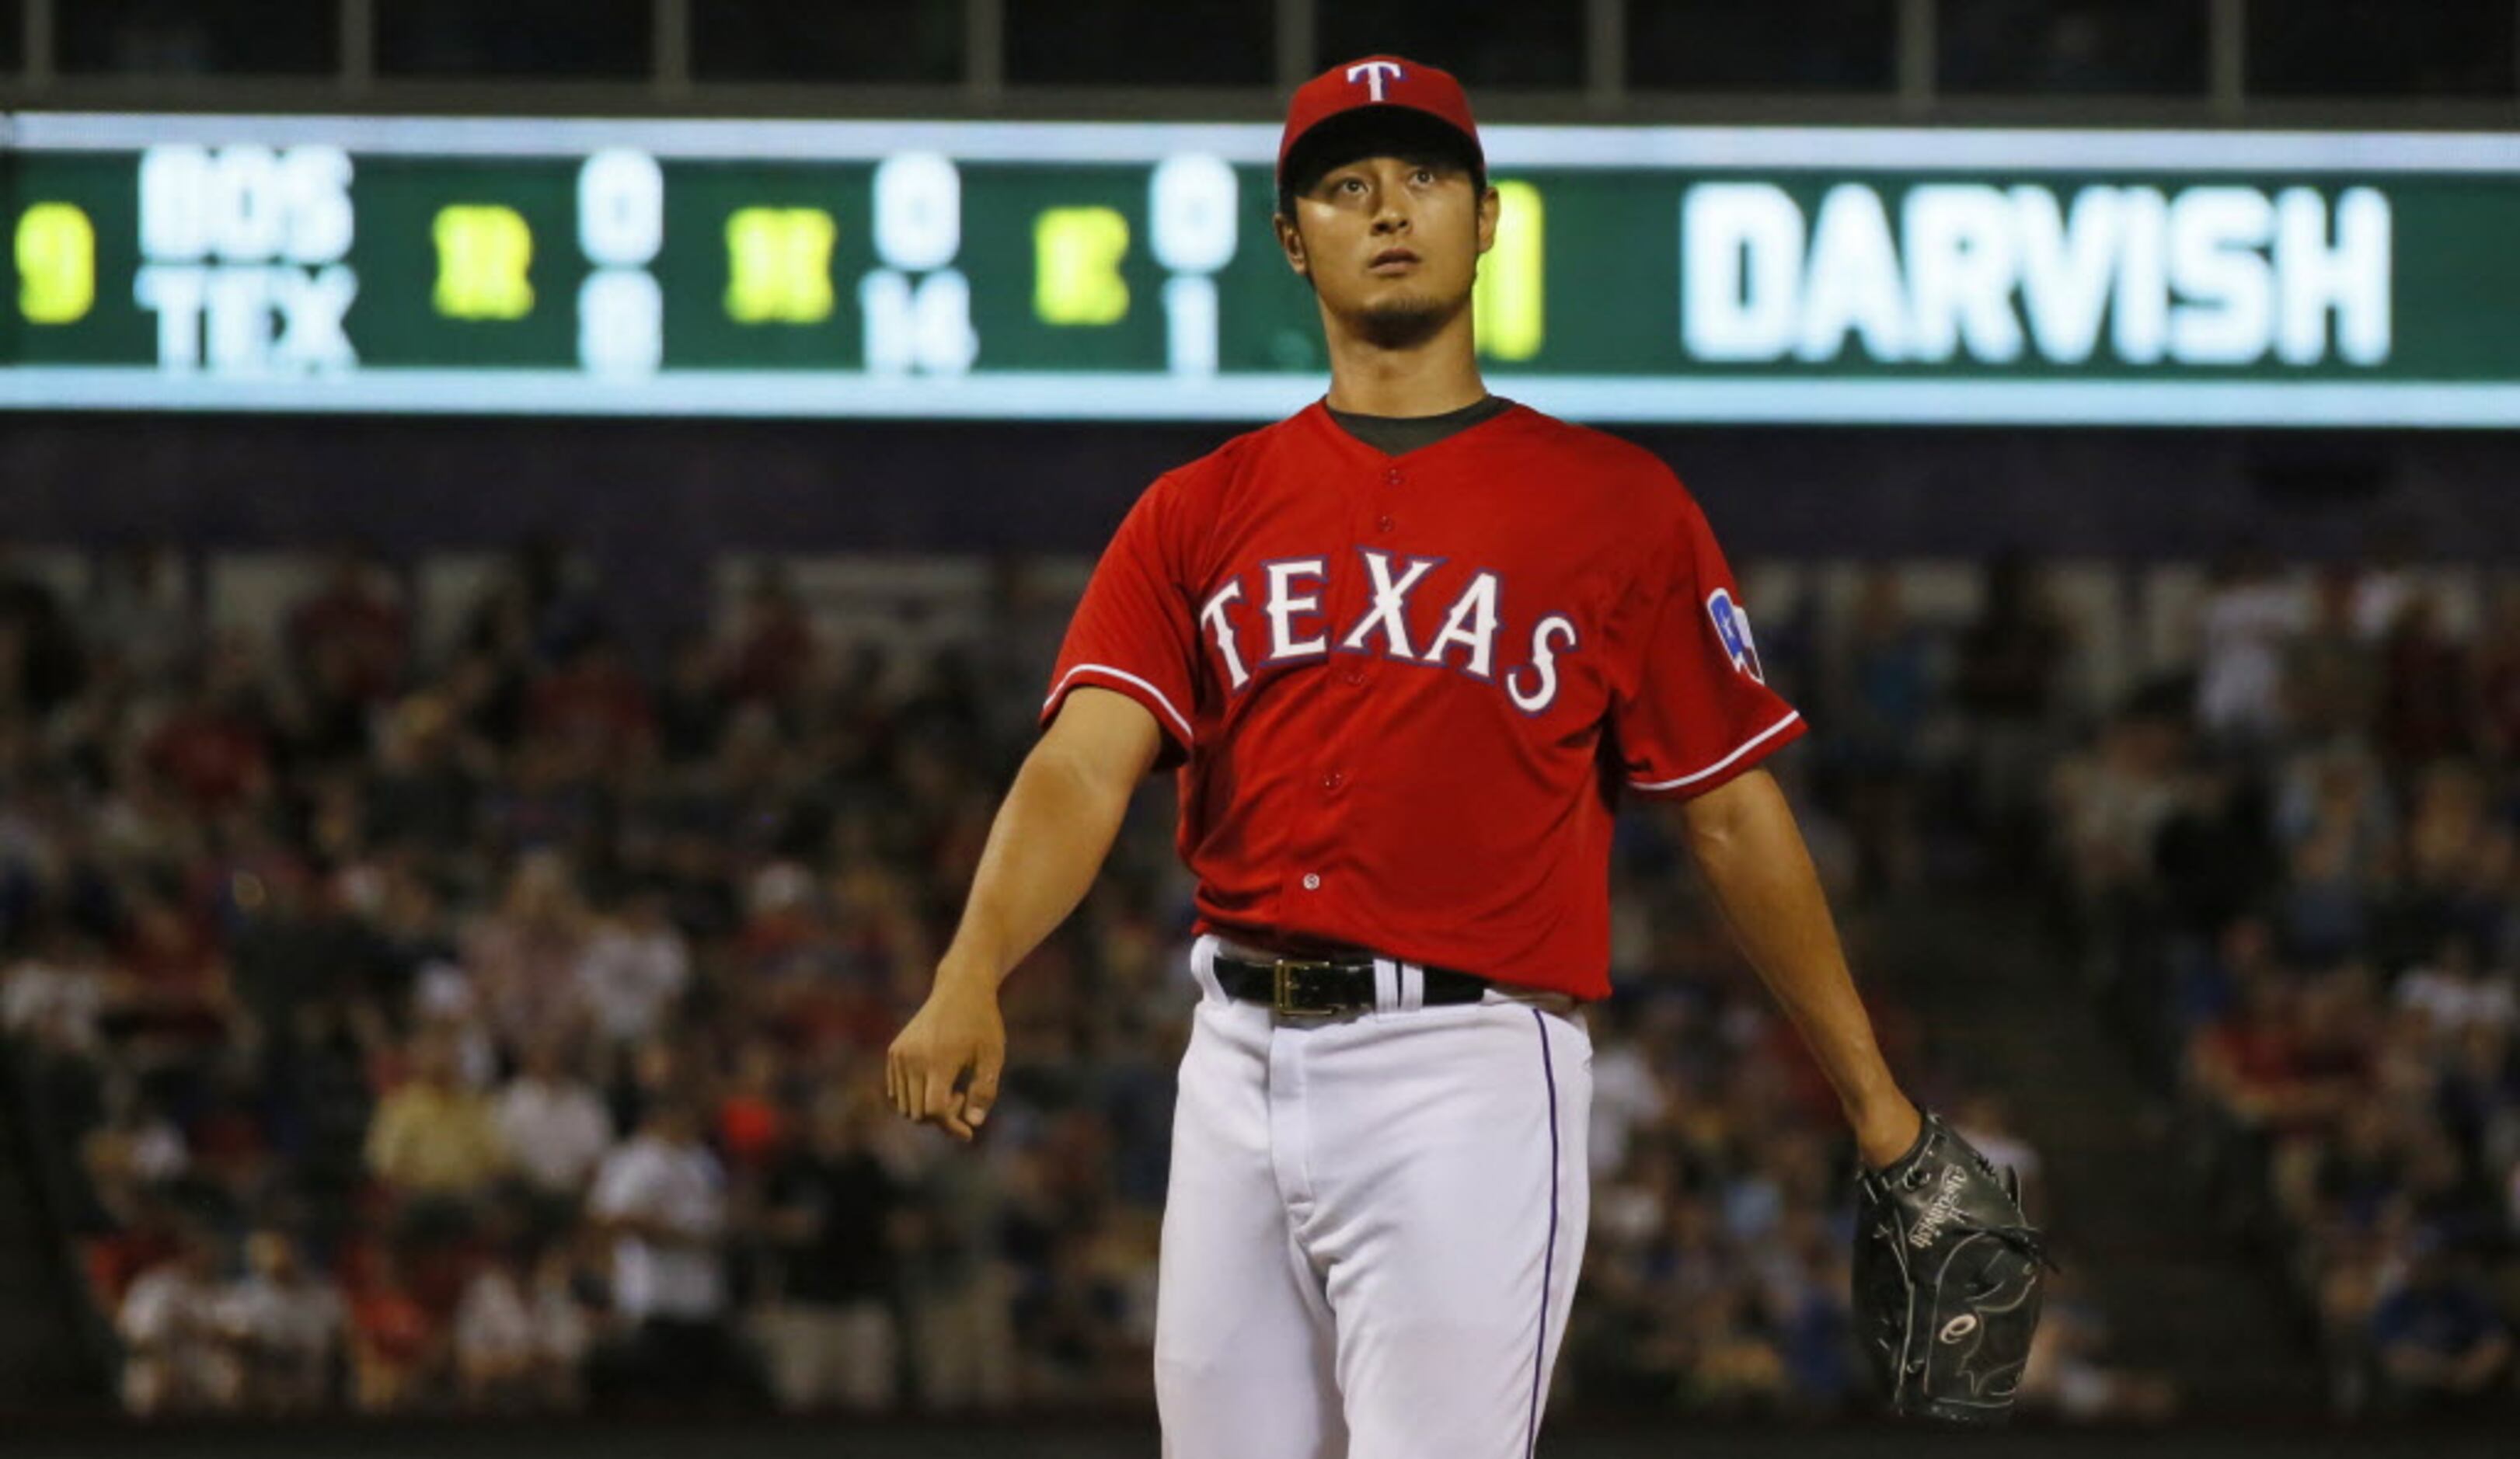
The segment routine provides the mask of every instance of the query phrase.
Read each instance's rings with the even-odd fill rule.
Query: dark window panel
[[[61,70],[81,73],[299,75],[332,73],[338,68],[337,0],[55,0],[56,55]],[[10,49],[16,52],[22,23],[15,4],[9,7]]]
[[[1274,8],[1269,0],[1010,0],[1005,9],[1005,74],[1011,84],[1261,86],[1274,79]]]
[[[2513,94],[2515,5],[2506,0],[2259,0],[2249,7],[2245,86],[2250,93],[2271,96],[2492,97]]]
[[[19,72],[23,66],[23,0],[0,0],[0,72]]]
[[[577,79],[636,79],[650,75],[653,23],[649,0],[375,0],[378,74],[461,80],[478,77],[536,76]]]
[[[2034,8],[2014,0],[1941,0],[1937,25],[1937,85],[1954,94],[2134,94],[2201,96],[2209,87],[2209,0],[2055,0]]]
[[[1897,0],[1627,0],[1628,85],[1640,90],[1736,92],[1887,92],[1897,86]]]
[[[964,75],[964,0],[854,0],[844,5],[800,5],[794,0],[705,0],[691,7],[693,69],[697,78],[715,81],[955,82]]]
[[[1370,54],[1393,54],[1413,58],[1451,71],[1466,85],[1577,90],[1584,84],[1584,5],[1577,0],[1544,4],[1526,0],[1318,0],[1316,25],[1320,68]]]

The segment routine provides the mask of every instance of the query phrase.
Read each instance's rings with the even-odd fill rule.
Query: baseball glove
[[[1924,1127],[1912,1149],[1886,1168],[1859,1172],[1856,1243],[1851,1269],[1856,1329],[1894,1414],[1960,1424],[1995,1425],[2008,1419],[2039,1317],[2045,1269],[2054,1269],[2040,1232],[2028,1224],[2018,1199],[2018,1173],[1997,1168],[1936,1114],[1923,1110]]]

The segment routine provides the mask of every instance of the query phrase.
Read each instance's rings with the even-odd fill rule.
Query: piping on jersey
[[[1525,1447],[1526,1459],[1534,1452],[1542,1401],[1547,1350],[1547,1325],[1559,1216],[1559,1168],[1562,1160],[1559,1145],[1557,1095],[1546,1016],[1537,1008],[1532,1010],[1540,1040],[1548,1101],[1550,1135],[1550,1218],[1544,1251],[1544,1269],[1541,1290],[1539,1333],[1536,1339],[1530,1402],[1528,1411]]]
[[[1106,675],[1141,688],[1150,695],[1180,729],[1185,744],[1195,744],[1195,734],[1191,724],[1157,687],[1144,679],[1116,668],[1099,664],[1085,663],[1074,666],[1060,679],[1045,701],[1044,708],[1057,703],[1068,685],[1078,675],[1090,672]]]
[[[1629,782],[1633,788],[1649,791],[1671,789],[1703,779],[1724,770],[1761,743],[1782,730],[1800,718],[1798,711],[1788,711],[1786,715],[1766,730],[1748,739],[1727,756],[1701,771],[1672,779],[1653,782],[1633,780]]]

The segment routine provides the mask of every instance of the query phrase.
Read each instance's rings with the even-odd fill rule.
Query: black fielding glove
[[[1997,1168],[1936,1114],[1921,1110],[1924,1126],[1913,1147],[1885,1169],[1860,1171],[1852,1280],[1854,1324],[1891,1410],[1895,1415],[1984,1427],[2007,1421],[2040,1315],[2046,1269],[2057,1269],[2018,1202],[2018,1173]]]

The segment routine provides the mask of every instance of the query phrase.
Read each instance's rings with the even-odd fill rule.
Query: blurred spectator
[[[160,776],[195,815],[209,819],[264,799],[272,789],[273,722],[250,647],[230,637],[213,645],[184,697],[159,722],[142,751],[149,772]]]
[[[174,1257],[139,1274],[122,1300],[115,1325],[125,1349],[121,1383],[125,1408],[144,1418],[233,1409],[240,1395],[239,1375],[221,1323],[217,1251],[205,1232],[186,1232]]]
[[[410,695],[383,718],[378,737],[378,764],[365,784],[366,836],[375,843],[449,858],[469,849],[477,821],[482,791],[475,761],[481,756],[478,747],[466,741],[446,694],[432,690]]]
[[[85,672],[80,643],[58,592],[15,557],[5,540],[0,540],[0,706],[38,718],[47,715],[79,691]]]
[[[222,1299],[221,1325],[239,1352],[244,1406],[261,1414],[298,1415],[321,1411],[331,1404],[344,1349],[348,1308],[334,1282],[305,1268],[295,1240],[282,1231],[266,1229],[253,1232],[246,1243],[247,1273]]]
[[[679,636],[670,652],[668,673],[654,699],[659,749],[667,765],[688,767],[714,757],[728,720],[727,699],[719,651],[704,633],[693,632]]]
[[[647,690],[622,660],[619,649],[608,633],[596,632],[577,643],[555,670],[541,678],[530,694],[527,729],[599,765],[621,764],[643,754],[652,744],[655,720]]]
[[[495,1117],[501,1139],[517,1171],[556,1224],[574,1212],[594,1173],[614,1141],[610,1116],[596,1090],[571,1071],[566,1040],[552,1038],[527,1047],[522,1067],[497,1097]]]
[[[335,550],[325,567],[322,585],[289,610],[287,632],[291,668],[302,686],[320,700],[336,702],[352,711],[382,699],[400,685],[409,647],[409,611],[388,569],[362,547],[346,546]],[[358,736],[351,736],[347,748],[357,748]]]
[[[2302,632],[2307,621],[2300,594],[2261,550],[2250,547],[2226,565],[2202,605],[2199,626],[2200,656],[2197,684],[2197,719],[2211,740],[2225,749],[2243,750],[2272,744],[2284,727],[2282,662],[2287,648]]]
[[[2038,567],[2019,553],[2004,553],[1987,563],[1980,612],[1958,637],[1954,702],[1972,727],[1977,823],[1991,838],[1998,867],[2027,865],[2038,839],[2033,818],[2044,768],[2054,749],[2051,739],[2056,685],[2071,643],[2067,629],[2048,601]]]
[[[380,1104],[367,1141],[367,1160],[375,1174],[389,1187],[418,1200],[465,1205],[487,1194],[492,1182],[508,1170],[511,1156],[488,1098],[461,1079],[454,1043],[442,1035],[417,1037],[409,1048],[410,1074]]]
[[[2494,597],[2491,617],[2477,654],[2478,749],[2498,763],[2508,764],[2520,758],[2520,583],[2503,583]]]
[[[2467,649],[2448,633],[2437,597],[2419,591],[2399,610],[2382,643],[2383,680],[2380,706],[2379,732],[2383,748],[2400,762],[2414,764],[2466,752],[2473,728],[2474,682]]]
[[[2164,1375],[2115,1365],[2105,1361],[2106,1319],[2087,1294],[2080,1273],[2071,1270],[2050,1276],[2042,1314],[2019,1388],[2018,1402],[2025,1412],[2053,1414],[2071,1420],[2129,1419],[2156,1424],[2174,1417],[2181,1402],[2176,1385]]]
[[[1929,745],[1930,724],[1941,692],[1939,651],[1935,637],[1909,614],[1896,572],[1876,567],[1866,574],[1847,625],[1847,663],[1838,681],[1849,692],[1835,709],[1837,724],[1827,753],[1846,776],[1847,813],[1861,848],[1864,886],[1876,889],[1912,888],[1925,869],[1913,820],[1912,791]]]
[[[2294,743],[2318,744],[2358,735],[2373,722],[2380,686],[2380,664],[2369,639],[2356,623],[2358,586],[2355,574],[2348,568],[2328,567],[2318,574],[2305,623],[2282,644],[2285,720]]]
[[[591,1014],[592,1025],[609,1059],[658,1034],[692,980],[692,958],[688,941],[668,914],[668,891],[659,885],[639,886],[624,899],[614,919],[598,926],[577,963],[579,991]]]
[[[2182,726],[2161,714],[2129,710],[2116,715],[2100,731],[2097,746],[2060,759],[2051,772],[2055,848],[2074,886],[2086,899],[2101,904],[2138,886],[2150,870],[2154,839],[2178,807],[2177,771],[2183,744]]]
[[[732,671],[727,687],[737,700],[759,699],[783,706],[799,688],[815,650],[814,629],[788,572],[778,565],[765,565],[759,569],[748,591],[733,650]]]
[[[2399,1411],[2471,1412],[2494,1400],[2508,1378],[2513,1349],[2509,1326],[2464,1258],[2440,1231],[2425,1229],[2414,1234],[2403,1282],[2381,1299],[2371,1316],[2371,1335],[2384,1382],[2384,1403]]]
[[[391,1247],[378,1247],[375,1270],[351,1304],[352,1402],[357,1411],[375,1416],[413,1412],[437,1399],[447,1388],[451,1358],[450,1335],[444,1323],[414,1296]]]
[[[2001,1170],[2008,1170],[2019,1177],[2021,1201],[2027,1211],[2040,1212],[2049,1210],[2044,1186],[2044,1164],[2038,1150],[2013,1128],[2008,1101],[1994,1092],[1978,1090],[1958,1101],[1952,1113],[1952,1125]]]
[[[134,543],[103,555],[91,576],[91,587],[80,616],[88,634],[99,646],[118,656],[123,670],[142,683],[164,682],[197,647],[198,626],[184,561],[172,546],[161,543]]]
[[[790,1102],[784,1058],[777,1040],[758,1037],[744,1043],[738,1054],[735,1069],[717,1102],[712,1127],[713,1143],[737,1178],[749,1182],[758,1177],[788,1144],[792,1136],[787,1110]]]
[[[725,1173],[701,1140],[698,1118],[689,1098],[678,1094],[652,1102],[634,1135],[606,1157],[590,1198],[589,1215],[611,1241],[614,1306],[631,1328],[628,1348],[617,1355],[608,1397],[691,1401],[742,1395],[753,1385],[730,1323],[730,1301],[720,1242],[728,1219]]]
[[[467,1286],[453,1319],[451,1342],[460,1400],[468,1410],[495,1412],[563,1412],[575,1409],[583,1398],[579,1373],[593,1341],[592,1319],[571,1286],[568,1255],[565,1247],[512,1244],[481,1263]]]
[[[911,1192],[898,1269],[910,1318],[912,1368],[922,1405],[931,1410],[1003,1409],[1015,1399],[1017,1355],[1012,1321],[1013,1273],[1000,1256],[998,1239],[1006,1206],[1000,1179],[986,1162],[940,1159],[930,1164]]]
[[[586,961],[597,931],[594,917],[579,898],[567,862],[556,851],[537,850],[519,859],[498,911],[477,921],[463,938],[464,964],[475,983],[489,1028],[503,1042],[518,1047],[579,1033],[587,1016]]]
[[[800,1412],[832,1407],[875,1411],[895,1403],[900,1345],[890,1251],[898,1241],[902,1193],[892,1173],[871,1147],[870,1133],[878,1111],[864,1088],[828,1088],[816,1099],[805,1140],[771,1174],[766,1224],[780,1266],[779,1302],[762,1319],[763,1344],[775,1393],[783,1407]]]

